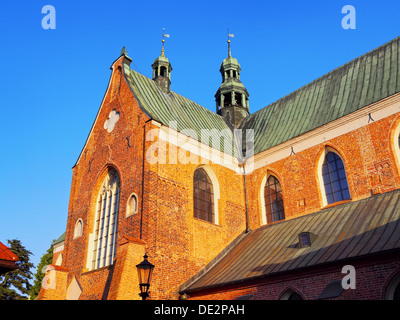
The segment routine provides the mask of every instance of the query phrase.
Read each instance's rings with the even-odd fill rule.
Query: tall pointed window
[[[79,218],[76,224],[75,223],[74,235],[74,239],[82,236],[83,224],[82,220],[80,219]]]
[[[398,137],[397,144],[398,144],[398,148],[400,148],[400,134]]]
[[[267,180],[264,189],[264,198],[266,218],[267,223],[281,220],[285,219],[282,191],[281,185],[278,179],[274,175],[270,175]]]
[[[202,168],[198,168],[194,174],[193,187],[194,217],[200,219],[210,222],[215,223],[214,200],[214,190],[212,182],[206,171]]]
[[[322,174],[325,191],[326,194],[327,204],[329,204],[340,201],[350,199],[350,195],[344,165],[342,159],[334,152],[331,151],[326,154],[324,162],[322,166]]]
[[[119,175],[115,169],[111,169],[103,182],[98,195],[96,212],[94,230],[94,237],[92,261],[92,269],[104,267],[112,264],[116,253],[116,247],[118,224],[118,216],[120,185]]]
[[[398,273],[389,283],[386,290],[386,300],[400,300],[400,273]]]

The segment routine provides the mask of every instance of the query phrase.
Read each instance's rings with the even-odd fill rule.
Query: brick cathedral
[[[232,55],[228,40],[228,54],[220,66],[222,81],[215,94],[216,112],[211,111],[171,90],[172,66],[164,51],[164,40],[161,54],[152,64],[152,80],[129,68],[132,61],[125,51],[112,63],[109,83],[95,120],[73,170],[66,232],[53,244],[54,257],[38,299],[140,299],[137,266],[146,254],[154,267],[149,299],[305,299],[400,299],[400,38],[396,38],[332,71],[252,114],[249,110],[249,93],[240,79],[241,66]]]

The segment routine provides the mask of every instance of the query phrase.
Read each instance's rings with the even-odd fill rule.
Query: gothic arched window
[[[288,289],[281,297],[280,300],[303,300],[302,296],[292,289]]]
[[[400,148],[400,134],[398,137],[397,144],[398,144],[398,148]]]
[[[270,175],[267,180],[264,189],[264,198],[266,218],[267,223],[281,220],[285,219],[282,191],[281,185],[278,179],[274,175]]]
[[[194,217],[200,219],[210,222],[215,223],[214,200],[214,190],[212,182],[206,171],[202,168],[198,168],[194,173],[193,184],[193,191],[194,213]]]
[[[134,214],[137,213],[138,209],[138,202],[136,194],[133,193],[129,198],[127,204],[126,216],[129,216]]]
[[[92,269],[104,267],[112,264],[116,253],[116,247],[118,224],[119,194],[120,184],[119,175],[115,169],[110,169],[110,170],[104,180],[98,194],[94,229],[93,244]]]
[[[389,300],[400,300],[400,273],[399,273],[390,281],[386,290],[386,299]]]
[[[80,219],[79,218],[75,225],[74,234],[74,239],[79,237],[82,236],[83,224],[82,220]]]
[[[322,173],[323,181],[325,189],[327,204],[329,204],[340,201],[350,199],[350,195],[344,165],[342,159],[334,152],[331,151],[326,154],[324,162],[322,166]]]

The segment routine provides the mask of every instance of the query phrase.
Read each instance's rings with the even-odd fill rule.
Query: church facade
[[[249,93],[240,79],[241,66],[233,56],[228,42],[228,56],[220,66],[222,81],[215,94],[216,112],[211,111],[171,90],[172,65],[162,50],[161,55],[152,63],[153,75],[150,79],[131,69],[131,60],[124,51],[112,65],[110,81],[95,120],[73,170],[66,232],[54,246],[55,255],[38,299],[140,299],[136,267],[147,253],[150,262],[155,265],[150,291],[150,299],[399,299],[400,293],[400,57],[400,38],[397,38],[336,69],[253,114],[249,110]]]

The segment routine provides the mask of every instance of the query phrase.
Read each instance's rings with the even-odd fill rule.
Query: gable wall
[[[103,293],[109,274],[109,267],[97,272],[89,272],[86,265],[88,250],[88,242],[89,234],[93,232],[94,220],[98,191],[107,172],[107,167],[114,167],[119,173],[121,184],[119,210],[118,239],[126,235],[139,238],[139,215],[133,215],[125,218],[126,206],[129,195],[133,192],[142,196],[143,131],[149,118],[143,113],[130,91],[124,80],[122,70],[122,57],[112,65],[113,71],[106,94],[87,141],[77,162],[73,169],[73,177],[72,181],[64,252],[63,257],[63,266],[67,267],[69,271],[68,278],[70,282],[74,275],[83,287],[82,298],[97,299],[104,298]],[[110,133],[103,127],[110,113],[114,109],[120,113],[120,116],[113,129]],[[82,236],[74,239],[74,228],[78,218],[83,220],[83,231]],[[139,195],[139,207],[142,202]],[[92,284],[85,287],[83,283]]]
[[[172,165],[149,162],[147,150],[158,141],[147,138],[149,131],[158,134],[160,125],[149,119],[143,112],[118,69],[124,63],[122,57],[112,65],[113,71],[105,97],[87,141],[73,170],[68,217],[62,266],[68,270],[66,289],[75,277],[82,290],[79,299],[111,299],[121,297],[137,299],[138,288],[132,283],[120,283],[114,279],[132,279],[126,272],[136,273],[136,269],[127,270],[123,262],[128,256],[126,252],[134,251],[124,237],[143,240],[143,248],[149,256],[149,261],[156,265],[151,288],[152,299],[177,299],[179,285],[198,272],[245,229],[245,212],[243,188],[243,177],[220,165],[210,163],[209,167],[218,178],[220,197],[218,201],[219,221],[217,225],[193,218],[193,173],[200,163],[193,163]],[[120,177],[120,191],[118,233],[116,263],[112,266],[91,270],[86,266],[89,247],[89,236],[93,231],[98,191],[109,167],[116,168]],[[126,207],[129,196],[134,192],[138,197],[138,212],[126,217]],[[113,109],[120,113],[119,119],[111,133],[104,129],[104,124]],[[74,238],[74,230],[77,220],[82,218],[83,226],[82,236]],[[167,158],[171,149],[180,152],[180,148],[172,147],[167,143]],[[121,295],[122,290],[129,293]],[[53,295],[62,296],[61,292]]]

